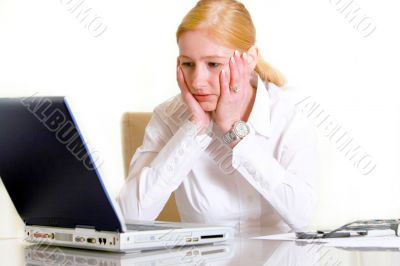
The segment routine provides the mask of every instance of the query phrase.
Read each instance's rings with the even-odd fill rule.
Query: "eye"
[[[209,67],[213,68],[217,68],[222,65],[220,63],[210,62],[208,64]]]
[[[194,65],[194,63],[190,62],[183,62],[180,64],[184,67],[193,67]]]

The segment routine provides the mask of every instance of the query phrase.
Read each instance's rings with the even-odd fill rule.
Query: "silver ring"
[[[234,86],[233,88],[233,92],[236,93],[240,92],[240,88],[238,86]]]

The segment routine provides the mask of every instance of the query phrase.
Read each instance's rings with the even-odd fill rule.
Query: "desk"
[[[20,239],[0,239],[0,266],[51,265],[89,265],[93,266],[144,265],[241,265],[249,266],[266,265],[292,266],[297,265],[327,266],[388,265],[400,265],[400,252],[388,251],[347,250],[310,245],[300,246],[292,242],[243,239],[237,239],[231,243],[217,246],[205,246],[197,248],[177,248],[173,250],[166,250],[156,253],[134,254],[122,254],[53,247],[41,247],[27,243]],[[55,260],[59,264],[54,264]]]

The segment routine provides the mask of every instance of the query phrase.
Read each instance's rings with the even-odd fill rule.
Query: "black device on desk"
[[[371,220],[358,220],[344,225],[336,229],[332,230],[320,230],[313,232],[296,232],[296,238],[301,239],[308,239],[331,238],[336,238],[356,236],[363,236],[367,235],[369,230],[394,230],[396,236],[399,236],[398,228],[400,223],[400,219],[373,219]]]

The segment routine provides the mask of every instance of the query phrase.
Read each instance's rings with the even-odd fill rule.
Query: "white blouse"
[[[317,164],[314,131],[310,123],[285,96],[283,90],[270,83],[263,83],[259,78],[255,101],[248,123],[251,132],[232,149],[222,141],[222,133],[215,124],[211,123],[207,134],[197,135],[195,127],[189,120],[189,111],[179,95],[155,108],[153,115],[146,129],[143,144],[138,148],[131,161],[128,179],[117,198],[126,220],[153,220],[157,218],[172,192],[176,193],[176,201],[182,222],[189,222],[230,225],[235,227],[239,233],[261,232],[266,233],[277,233],[300,229],[308,225],[315,209],[316,197]]]

